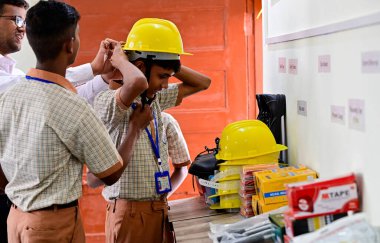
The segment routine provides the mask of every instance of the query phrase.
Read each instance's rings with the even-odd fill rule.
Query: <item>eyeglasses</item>
[[[0,16],[0,17],[7,18],[15,22],[16,26],[19,28],[24,27],[26,24],[25,20],[20,16]]]

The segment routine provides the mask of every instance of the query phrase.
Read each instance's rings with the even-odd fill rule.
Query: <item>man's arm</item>
[[[108,83],[99,75],[112,71],[113,67],[109,60],[112,55],[113,49],[117,42],[117,41],[110,39],[104,39],[101,43],[97,54],[92,62],[90,63],[67,69],[66,74],[66,78],[72,82],[77,89],[79,95],[84,98],[92,105],[95,97],[98,93],[108,88]]]
[[[188,174],[188,170],[187,166],[184,166],[180,167],[174,167],[174,170],[172,174],[171,175],[172,190],[168,193],[168,197],[170,197],[180,186],[186,178]],[[190,160],[187,162],[190,163]]]
[[[196,93],[200,91],[208,89],[211,83],[211,79],[207,76],[192,69],[188,67],[182,65],[180,71],[173,76],[175,77],[181,81],[183,82],[179,84],[178,98],[177,96],[176,106],[177,105],[179,105],[182,101],[182,99],[186,97]]]

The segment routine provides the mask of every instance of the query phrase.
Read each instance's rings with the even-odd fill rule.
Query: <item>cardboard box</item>
[[[308,169],[306,166],[302,165],[292,165],[294,166],[289,166],[285,167],[272,169],[270,170],[266,170],[254,172],[253,173],[254,184],[256,193],[257,195],[259,191],[259,188],[257,184],[257,176],[261,175],[261,176],[269,174],[272,174],[284,172],[294,172]]]
[[[355,175],[352,172],[351,174],[331,179],[317,180],[313,182],[309,182],[290,184],[287,185],[287,191],[289,203],[289,208],[294,218],[299,219],[332,214],[345,213],[348,211],[359,211],[359,200]]]
[[[316,172],[312,170],[308,169],[293,171],[280,172],[268,174],[261,174],[256,177],[257,181],[257,192],[261,200],[266,204],[278,203],[287,201],[288,199],[286,195],[286,185],[290,183],[314,180],[317,176]]]
[[[262,199],[261,201],[258,196],[253,196],[252,199],[252,207],[255,214],[256,215],[268,212],[279,208],[287,205],[288,204],[287,201],[281,202],[279,203],[265,204]]]

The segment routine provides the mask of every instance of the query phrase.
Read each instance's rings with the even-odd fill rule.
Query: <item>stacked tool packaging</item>
[[[351,212],[356,212],[360,210],[359,198],[355,175],[353,173],[344,176],[332,179],[317,180],[313,182],[297,183],[287,185],[287,195],[289,203],[289,209],[284,213],[284,217],[286,229],[286,233],[289,238],[287,239],[306,233],[312,232],[336,220],[346,216]]]

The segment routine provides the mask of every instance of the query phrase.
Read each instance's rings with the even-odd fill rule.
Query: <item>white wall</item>
[[[355,172],[362,176],[363,210],[367,213],[372,224],[380,227],[380,91],[380,23],[368,26],[314,37],[268,45],[264,45],[264,93],[284,93],[287,98],[287,132],[290,162],[305,164],[318,171],[322,178],[336,176],[351,172]],[[292,27],[292,22],[317,23],[303,18],[312,16],[318,20],[324,12],[328,12],[328,1],[324,0],[317,1],[307,0],[298,1],[284,0],[263,0],[264,40],[270,32],[275,36],[301,31]],[[364,127],[357,129],[358,124],[349,125],[349,99],[358,99],[364,101]],[[346,11],[336,12],[336,19],[347,19],[358,17],[349,15],[358,7],[353,1],[340,1]],[[362,72],[362,54],[366,52],[374,52],[375,56],[371,60],[379,60],[378,64],[373,64],[373,73]],[[331,121],[331,105],[344,107],[344,123],[336,123]],[[322,55],[330,55],[331,71],[324,73],[318,72],[318,57]],[[371,14],[380,11],[380,5],[372,0],[359,0],[360,4],[370,10]],[[299,100],[307,102],[307,116],[297,114],[297,104]],[[298,59],[297,74],[289,73],[289,59]],[[279,58],[286,58],[286,73],[279,72]],[[299,16],[289,19],[289,14],[286,9],[296,10],[293,14],[302,11]],[[271,26],[270,21],[279,23],[275,26]],[[313,9],[305,6],[312,2]],[[284,30],[283,34],[278,25],[282,25]],[[302,27],[307,30],[307,25]]]

